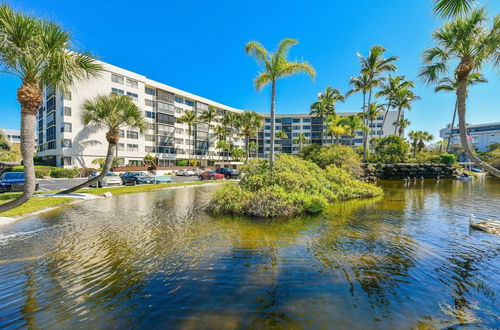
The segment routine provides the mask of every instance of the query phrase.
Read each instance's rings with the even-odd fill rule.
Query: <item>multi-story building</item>
[[[5,136],[10,145],[19,145],[21,141],[20,132],[20,130],[5,129],[1,129],[0,127],[0,132],[2,132]]]
[[[467,125],[467,131],[471,138],[470,142],[478,151],[482,152],[486,151],[489,145],[495,143],[500,143],[500,122],[496,122],[492,123],[489,123],[473,125]],[[452,131],[451,145],[457,144],[461,144],[459,130],[458,126],[453,128],[453,130],[450,129],[451,124],[440,130],[440,136],[444,141],[448,141],[450,134],[450,130]]]
[[[155,157],[158,166],[175,166],[181,160],[192,158],[200,159],[202,165],[213,165],[220,157],[220,150],[216,148],[216,140],[213,128],[221,123],[212,123],[209,128],[206,123],[200,123],[194,128],[192,137],[188,137],[188,125],[179,121],[185,110],[194,110],[199,114],[213,106],[221,116],[228,111],[240,113],[245,110],[233,108],[149,79],[145,76],[102,62],[105,70],[100,76],[74,85],[69,92],[64,94],[51,88],[45,88],[43,106],[39,109],[37,126],[38,140],[38,156],[43,157],[47,164],[68,167],[93,167],[92,160],[105,157],[107,149],[105,131],[82,125],[80,110],[85,100],[94,98],[98,95],[113,93],[130,96],[144,112],[147,128],[143,133],[123,126],[120,132],[121,136],[117,150],[117,156],[124,165],[141,165],[145,156],[149,154]],[[320,142],[323,123],[307,114],[277,114],[276,119],[276,130],[284,130],[287,134],[289,139],[277,140],[276,152],[297,153],[299,145],[293,142],[301,132],[313,143]],[[265,120],[264,126],[253,140],[259,147],[254,157],[268,157],[270,150],[270,122],[268,114],[261,113]],[[395,112],[390,111],[382,128],[382,115],[373,124],[374,135],[380,136],[392,133]],[[244,141],[232,127],[227,127],[231,147],[244,148]],[[354,141],[355,146],[362,145],[362,135],[360,131]],[[327,142],[332,142],[330,137]]]

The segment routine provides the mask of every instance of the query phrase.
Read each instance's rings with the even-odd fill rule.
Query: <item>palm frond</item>
[[[476,2],[475,0],[434,0],[434,7],[433,11],[444,18],[449,18],[465,14],[467,12],[472,8],[472,4]]]

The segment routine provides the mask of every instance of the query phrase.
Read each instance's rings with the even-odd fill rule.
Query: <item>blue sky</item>
[[[231,106],[259,111],[269,111],[269,87],[258,94],[251,83],[258,70],[256,63],[244,53],[244,43],[255,38],[271,50],[285,36],[300,40],[290,54],[290,58],[304,58],[316,68],[317,76],[314,82],[304,75],[284,79],[278,82],[277,109],[278,113],[293,112],[306,112],[318,93],[329,85],[346,92],[349,88],[348,79],[357,74],[360,68],[355,52],[366,55],[371,46],[379,44],[387,48],[387,55],[398,55],[398,73],[416,81],[416,93],[422,97],[408,114],[412,129],[425,130],[435,134],[450,120],[454,102],[453,94],[434,94],[433,88],[418,81],[417,74],[421,65],[420,56],[424,48],[432,46],[431,32],[442,23],[432,15],[432,0],[405,1],[398,0],[274,1],[238,1],[234,0],[206,1],[90,1],[21,0],[8,2],[16,8],[58,22],[71,32],[78,47],[94,53],[99,59],[144,75],[150,78],[222,103]],[[483,72],[490,82],[471,89],[468,105],[468,121],[472,123],[500,121],[500,78],[490,67]],[[19,107],[16,101],[16,92],[19,82],[16,78],[0,73],[0,128],[19,128]],[[337,106],[338,111],[359,111],[361,104],[361,96],[353,96]],[[487,4],[491,14],[500,11],[500,2]]]

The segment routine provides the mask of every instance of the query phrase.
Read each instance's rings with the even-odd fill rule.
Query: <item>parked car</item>
[[[471,172],[480,173],[482,173],[482,170],[479,168],[477,168],[473,167],[472,169],[471,167]]]
[[[224,179],[224,175],[216,172],[217,171],[207,171],[200,173],[198,176],[199,180],[220,180]]]
[[[122,185],[122,181],[121,179],[116,173],[108,172],[105,176],[96,183],[90,186],[100,188],[110,186],[118,186]],[[94,179],[94,178],[98,176],[101,172],[96,171],[96,172],[91,173],[88,178],[88,180]]]
[[[177,176],[193,176],[197,174],[194,171],[190,170],[178,170],[176,173]]]
[[[235,179],[239,177],[239,171],[234,169],[226,168],[220,168],[216,170],[217,173],[222,174],[223,174],[226,179]]]
[[[155,178],[152,176],[150,176],[143,172],[127,172],[121,176],[124,185],[148,184],[156,183],[155,182]]]
[[[1,175],[0,180],[0,193],[9,192],[22,191],[24,187],[25,181],[25,176],[24,172],[6,172]],[[39,185],[37,182],[35,185],[35,190],[39,190]]]
[[[169,183],[173,182],[173,180],[170,175],[163,175],[161,176],[155,176],[155,183],[159,184],[162,183]]]

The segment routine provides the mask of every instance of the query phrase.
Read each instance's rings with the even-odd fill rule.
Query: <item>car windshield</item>
[[[2,180],[11,180],[20,179],[24,179],[24,177],[25,177],[23,172],[11,172],[7,173],[4,173],[2,176]]]
[[[106,176],[116,177],[117,175],[118,174],[112,173],[107,173]]]

